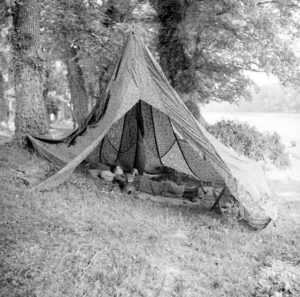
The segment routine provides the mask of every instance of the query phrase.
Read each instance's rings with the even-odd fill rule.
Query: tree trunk
[[[69,46],[68,57],[66,62],[68,74],[69,87],[71,96],[71,102],[72,102],[75,121],[78,125],[82,125],[87,117],[88,113],[88,95],[85,88],[84,80],[82,70],[79,64],[79,60],[77,54],[77,50],[75,46]]]
[[[7,122],[8,118],[8,108],[5,100],[4,91],[5,89],[3,76],[1,72],[0,73],[0,125],[2,121],[3,122]]]
[[[14,38],[13,42],[15,63],[15,89],[16,97],[15,138],[20,143],[24,143],[26,134],[31,134],[42,135],[49,132],[49,128],[46,116],[46,111],[42,93],[43,89],[42,77],[43,71],[43,64],[40,55],[40,10],[38,0],[28,0],[21,3],[16,0],[13,12]]]
[[[184,39],[186,35],[184,31],[184,27],[182,23],[185,21],[187,11],[190,7],[190,1],[184,0],[163,0],[157,1],[151,0],[152,5],[156,10],[160,24],[159,35],[159,43],[158,50],[160,58],[160,64],[165,74],[173,87],[179,94],[196,119],[198,119],[203,125],[207,126],[207,123],[201,114],[198,106],[197,106],[195,98],[193,100],[193,93],[197,88],[197,82],[194,73],[194,63],[193,58],[189,57],[186,52],[186,47]]]
[[[185,17],[185,13],[188,7],[187,1],[179,0],[160,0],[155,6],[160,24],[159,35],[159,53],[161,66],[165,74],[174,88],[178,91],[188,93],[185,87],[182,83],[182,79],[186,80],[185,76],[188,74],[190,67],[190,60],[186,54],[183,39],[184,34],[181,31],[181,24]]]

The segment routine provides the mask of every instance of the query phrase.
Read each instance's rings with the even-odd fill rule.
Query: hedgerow
[[[228,147],[231,147],[238,152],[254,160],[263,161],[264,165],[273,164],[279,168],[287,168],[290,164],[290,159],[287,150],[280,137],[277,133],[261,132],[254,127],[246,123],[232,120],[222,120],[212,125],[208,126],[208,131]]]

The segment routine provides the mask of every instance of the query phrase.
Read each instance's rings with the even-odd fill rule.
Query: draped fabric
[[[150,52],[143,42],[138,31],[134,30],[130,34],[104,94],[87,119],[85,124],[67,137],[55,141],[45,138],[28,136],[29,141],[40,155],[62,167],[62,169],[45,181],[38,185],[35,189],[47,189],[58,185],[65,181],[82,161],[99,162],[109,165],[119,164],[127,170],[138,168],[140,172],[155,173],[161,166],[167,166],[191,176],[201,181],[226,185],[233,196],[240,204],[244,211],[244,217],[251,226],[258,228],[266,226],[277,214],[277,207],[273,204],[263,170],[259,164],[226,147],[206,131],[204,127],[194,118],[166,78]]]

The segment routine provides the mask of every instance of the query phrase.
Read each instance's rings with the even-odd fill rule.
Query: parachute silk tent
[[[165,77],[160,67],[144,43],[139,33],[134,29],[129,35],[123,49],[122,53],[104,93],[86,120],[85,124],[63,139],[56,140],[29,135],[28,139],[36,151],[43,157],[61,166],[63,168],[35,188],[39,190],[48,189],[56,186],[67,180],[78,165],[83,161],[102,163],[109,165],[119,164],[128,170],[135,167],[147,173],[157,173],[157,168],[166,166],[191,176],[200,181],[226,185],[231,194],[240,204],[245,219],[253,228],[261,228],[266,226],[270,221],[276,217],[277,209],[273,203],[263,170],[258,163],[240,155],[236,152],[222,144],[208,132],[193,116]]]

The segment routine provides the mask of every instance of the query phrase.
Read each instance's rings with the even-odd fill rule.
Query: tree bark
[[[4,92],[5,88],[4,83],[4,79],[2,74],[0,71],[0,123],[3,122],[7,122],[8,118],[8,108],[5,99]]]
[[[43,63],[40,54],[40,9],[38,0],[25,0],[21,3],[16,0],[13,12],[14,37],[13,41],[15,70],[15,89],[16,97],[15,138],[19,143],[24,144],[26,134],[31,134],[42,135],[49,132],[49,127],[47,122],[45,105],[43,99]]]
[[[77,55],[77,50],[76,46],[69,46],[68,51],[68,57],[66,62],[68,74],[69,87],[71,96],[71,102],[72,102],[75,121],[78,125],[82,125],[87,117],[88,113],[88,102],[89,104],[88,95],[85,86],[82,70],[79,63],[79,59]]]
[[[184,46],[183,35],[181,31],[181,24],[185,17],[185,13],[189,5],[187,1],[179,0],[162,0],[157,2],[155,6],[160,24],[159,35],[159,48],[158,48],[160,59],[160,64],[165,74],[174,88],[178,91],[186,93],[190,93],[182,83],[182,80],[187,80],[184,76],[188,75],[191,64],[190,60],[186,54]]]
[[[193,58],[189,57],[186,52],[185,37],[185,33],[181,30],[184,30],[182,24],[185,20],[187,11],[190,7],[190,2],[185,0],[163,0],[157,1],[151,0],[152,5],[156,10],[159,22],[160,22],[158,51],[159,53],[161,67],[173,87],[179,94],[196,119],[207,127],[207,123],[203,117],[192,95],[197,88],[197,84],[194,73],[194,63]]]

